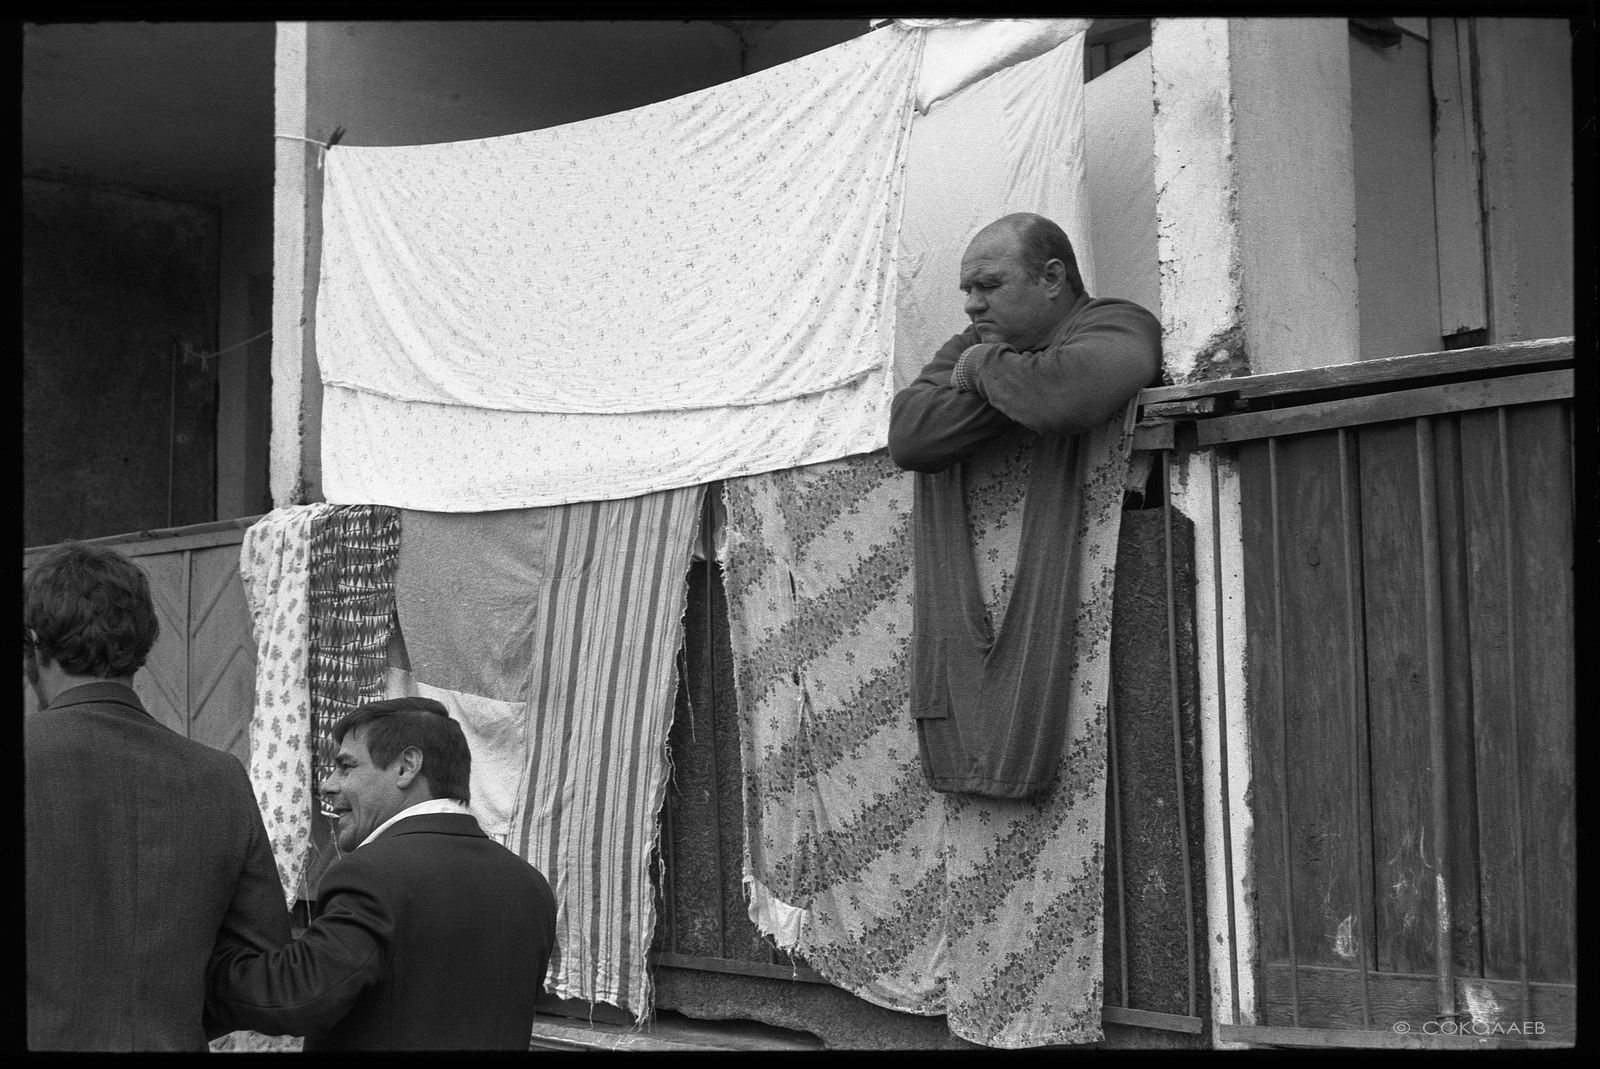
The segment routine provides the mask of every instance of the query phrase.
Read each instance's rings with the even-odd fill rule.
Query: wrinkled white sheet
[[[969,325],[958,283],[961,255],[978,229],[1011,212],[1032,211],[1056,220],[1072,240],[1085,285],[1095,295],[1095,272],[1088,234],[1081,37],[1039,56],[1005,68],[938,103],[914,121],[908,154],[903,217],[896,258],[898,276],[895,357],[896,386],[908,384],[949,337]]]
[[[723,85],[592,120],[509,136],[421,146],[333,149],[328,152],[317,342],[323,382],[398,399],[513,411],[607,413],[716,408],[792,399],[839,387],[882,367],[892,343],[892,257],[904,147],[922,34],[889,28]]]
[[[634,295],[636,270],[618,271],[614,242],[642,240],[636,235],[591,233],[592,258],[567,245],[556,322],[574,325],[570,337],[539,338],[540,372],[509,358],[499,367],[463,353],[463,338],[483,336],[488,327],[466,324],[444,344],[448,359],[427,356],[418,317],[454,315],[471,306],[503,320],[494,337],[528,336],[549,319],[530,306],[513,316],[485,306],[475,291],[505,272],[506,239],[486,240],[482,223],[512,209],[496,201],[462,222],[462,235],[448,256],[432,245],[408,247],[356,270],[355,249],[333,249],[376,222],[340,222],[338,202],[356,153],[372,164],[368,179],[379,185],[385,160],[412,153],[541,138],[552,131],[439,146],[331,151],[325,215],[324,283],[318,311],[317,344],[323,371],[323,487],[329,502],[368,502],[429,511],[470,512],[611,499],[840,458],[885,447],[895,364],[921,366],[927,337],[961,327],[955,263],[981,212],[1001,204],[1053,214],[1076,238],[1081,217],[1081,166],[1074,163],[1081,120],[1081,77],[1060,48],[982,79],[969,93],[998,79],[1007,97],[1003,126],[907,160],[908,144],[924,124],[940,125],[944,102],[911,119],[920,70],[895,65],[951,34],[940,55],[970,53],[946,87],[994,65],[996,53],[1015,59],[1066,29],[1081,34],[1085,20],[1036,20],[1026,41],[1012,28],[986,35],[967,25],[926,30],[886,27],[834,49],[653,108],[702,98],[700,107],[738,107],[750,84],[773,72],[842,84],[829,66],[859,50],[844,66],[855,70],[870,53],[892,73],[912,134],[898,134],[893,171],[913,186],[945,188],[946,200],[924,198],[912,254],[923,264],[935,233],[956,259],[914,283],[926,292],[906,293],[900,187],[874,165],[859,173],[865,192],[842,198],[877,211],[876,221],[846,212],[842,221],[863,236],[850,263],[807,274],[807,286],[783,277],[807,265],[784,262],[756,304],[720,296],[734,283],[721,262],[767,241],[796,240],[748,223],[734,232],[714,218],[692,231],[697,245],[684,286],[657,288],[655,309],[638,308],[620,330],[666,340],[675,317],[700,326],[714,309],[711,335],[742,342],[701,362],[697,343],[661,349],[650,373],[616,375],[627,352],[589,343]],[[621,210],[613,198],[592,196],[593,184],[623,180],[615,165],[599,162],[565,186],[573,203],[543,202],[542,213],[562,219]],[[752,126],[785,124],[793,118],[775,95],[762,88],[769,112],[745,111]],[[834,98],[805,97],[816,112],[852,113],[864,105],[843,89]],[[575,317],[567,297],[600,288],[612,277],[621,283]],[[392,324],[384,315],[356,331],[356,308],[403,310]],[[795,185],[788,162],[751,182]],[[816,230],[818,221],[803,212],[785,216],[790,227]],[[820,324],[813,336],[797,326],[788,340],[772,323],[811,323]],[[559,129],[569,145],[580,127],[621,121],[611,116]],[[434,173],[440,185],[471,184],[471,175]],[[904,325],[934,310],[942,318],[914,328],[909,340]],[[507,198],[526,199],[522,184],[501,182]],[[329,278],[328,263],[342,257],[344,282]],[[636,138],[646,108],[626,113]],[[381,283],[392,297],[359,296]],[[426,286],[406,273],[428,269]],[[943,215],[947,204],[978,206]]]
[[[916,109],[925,114],[935,103],[1004,68],[1047,53],[1087,28],[1088,19],[997,19],[949,18],[945,19],[896,19],[902,27],[937,30],[928,35],[917,83]]]

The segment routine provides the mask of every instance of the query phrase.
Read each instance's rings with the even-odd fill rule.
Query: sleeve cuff
[[[960,392],[976,392],[973,369],[971,363],[976,351],[983,348],[983,342],[970,346],[962,352],[953,369],[951,379],[951,385]]]

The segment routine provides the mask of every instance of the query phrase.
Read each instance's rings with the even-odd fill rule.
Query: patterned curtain
[[[756,925],[840,987],[883,1007],[926,1015],[947,1014],[952,1033],[975,1042],[1005,1048],[1096,1041],[1100,1032],[1106,692],[1109,679],[1110,594],[1128,439],[1114,421],[1087,446],[1095,457],[1083,486],[1082,603],[1073,653],[1078,685],[1067,710],[1069,733],[1056,788],[1038,800],[1012,801],[933,792],[926,783],[910,713],[907,665],[911,625],[913,480],[879,452],[725,483],[728,518],[725,567],[744,759],[747,886]],[[991,612],[1002,606],[1015,558],[1028,457],[1025,445],[999,451],[967,503]]]

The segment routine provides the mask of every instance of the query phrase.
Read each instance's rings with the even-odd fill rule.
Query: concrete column
[[[275,132],[275,136],[273,269],[272,418],[270,448],[270,491],[275,508],[321,499],[319,458],[321,390],[314,349],[314,299],[317,223],[320,200],[319,148],[297,138],[321,139],[309,128],[307,103],[308,71],[307,24],[299,22],[277,23],[275,70]]]
[[[1348,33],[1346,19],[1183,19],[1155,19],[1152,31],[1153,145],[1166,379],[1174,384],[1350,362],[1359,359]],[[1258,1022],[1254,970],[1257,954],[1252,892],[1249,734],[1244,669],[1247,652],[1243,601],[1241,515],[1237,464],[1222,452],[1178,453],[1171,481],[1172,504],[1195,522],[1202,768],[1213,1020],[1248,1025]]]
[[[1346,19],[1184,19],[1155,19],[1152,35],[1155,177],[1167,372],[1173,383],[1350,362],[1359,358],[1348,42]]]

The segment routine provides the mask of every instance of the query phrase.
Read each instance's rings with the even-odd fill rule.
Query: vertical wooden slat
[[[1516,559],[1515,517],[1512,511],[1509,435],[1506,409],[1500,406],[1495,413],[1499,461],[1501,520],[1504,532],[1505,618],[1510,731],[1511,801],[1517,907],[1518,965],[1524,1015],[1529,1015],[1531,1003],[1526,864],[1524,855],[1525,839],[1522,805],[1524,791],[1520,741],[1522,710],[1517,682],[1517,652],[1515,563]]]
[[[1444,626],[1442,616],[1442,587],[1437,510],[1435,453],[1431,417],[1420,417],[1415,424],[1416,457],[1423,574],[1424,614],[1427,648],[1429,730],[1429,767],[1433,846],[1437,994],[1439,1016],[1453,1019],[1456,1014],[1451,940],[1450,869],[1450,826],[1447,751],[1448,747],[1444,671]]]
[[[1178,814],[1180,852],[1184,884],[1185,926],[1187,949],[1187,1014],[1195,1016],[1197,980],[1197,960],[1194,937],[1195,924],[1187,807],[1183,763],[1183,748],[1178,670],[1176,598],[1174,575],[1170,472],[1170,452],[1161,451],[1163,497],[1162,501],[1165,559],[1165,596],[1167,630],[1170,704],[1172,727],[1175,794]]]
[[[1478,795],[1471,650],[1473,639],[1470,605],[1464,471],[1460,414],[1433,419],[1436,513],[1438,522],[1445,666],[1444,676],[1447,729],[1446,769],[1451,815],[1448,845],[1450,856],[1451,943],[1459,1002],[1460,978],[1483,976],[1480,869],[1477,808],[1472,802]]]
[[[1129,1007],[1129,975],[1127,925],[1127,901],[1124,876],[1124,852],[1120,803],[1121,789],[1118,759],[1118,735],[1115,716],[1114,687],[1107,687],[1107,727],[1108,786],[1111,804],[1111,833],[1116,893],[1120,982],[1119,1005]]]
[[[1475,751],[1479,796],[1477,811],[1483,976],[1520,983],[1526,966],[1537,1015],[1541,981],[1571,982],[1576,979],[1576,918],[1578,906],[1574,860],[1578,853],[1575,805],[1575,675],[1572,464],[1566,413],[1571,404],[1552,402],[1465,414],[1462,418]]]
[[[1411,422],[1393,422],[1355,429],[1360,463],[1361,564],[1365,637],[1374,877],[1376,893],[1375,970],[1380,973],[1435,974],[1435,941],[1431,800],[1425,769],[1429,760],[1427,644],[1421,623],[1424,601],[1415,429]]]
[[[1360,536],[1359,500],[1353,484],[1357,476],[1352,471],[1351,452],[1353,443],[1345,428],[1338,431],[1340,509],[1345,576],[1346,627],[1349,646],[1350,805],[1357,834],[1359,879],[1360,924],[1352,932],[1359,961],[1363,1029],[1372,1029],[1372,1010],[1369,977],[1372,967],[1373,943],[1371,935],[1375,922],[1370,860],[1371,836],[1366,810],[1366,756],[1364,744],[1367,717],[1365,675],[1364,629],[1361,617]]]
[[[1213,589],[1213,630],[1215,642],[1214,659],[1218,708],[1219,787],[1221,793],[1223,856],[1228,943],[1227,948],[1230,982],[1231,1023],[1241,1024],[1238,961],[1238,938],[1234,889],[1233,854],[1230,796],[1225,643],[1223,631],[1224,601],[1221,573],[1222,560],[1221,543],[1220,492],[1218,466],[1221,450],[1214,450],[1207,462],[1210,486],[1211,538]]]
[[[1268,490],[1271,504],[1272,546],[1271,568],[1277,683],[1279,808],[1281,861],[1286,938],[1289,969],[1292,1027],[1300,1027],[1300,1011],[1293,856],[1291,849],[1288,786],[1289,778],[1287,705],[1284,680],[1283,610],[1281,524],[1280,520],[1277,439],[1269,438],[1267,442],[1268,474]]]

